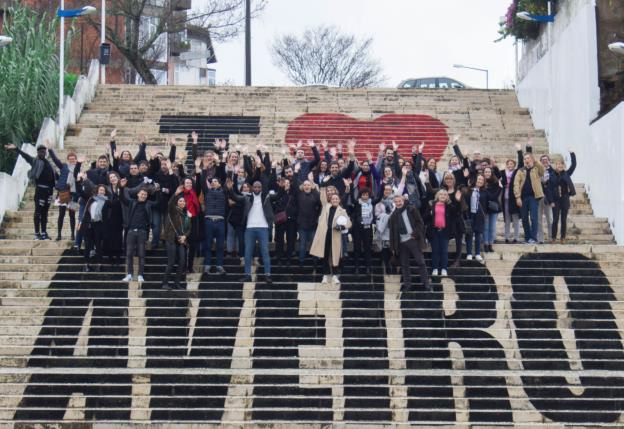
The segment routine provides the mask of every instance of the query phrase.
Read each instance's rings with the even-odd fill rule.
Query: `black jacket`
[[[242,225],[246,227],[249,213],[253,205],[254,194],[247,196],[235,193],[234,191],[229,191],[228,197],[235,201],[244,203]],[[277,194],[271,194],[263,192],[261,195],[263,211],[267,222],[269,226],[273,223],[274,217],[272,202],[277,198]]]
[[[308,193],[301,191],[298,186],[294,188],[296,196],[295,201],[297,209],[297,222],[298,228],[305,229],[311,229],[316,228],[322,207],[319,192],[315,189],[313,189]]]
[[[408,206],[404,209],[408,211],[408,216],[413,231],[412,234],[421,249],[425,247],[425,234],[424,223],[418,210],[412,206]],[[389,219],[390,235],[390,249],[395,255],[399,255],[400,243],[400,223],[399,218],[403,214],[396,208]]]
[[[571,153],[571,167],[567,170],[560,173],[554,172],[554,176],[552,177],[553,183],[553,189],[552,202],[557,203],[567,196],[569,197],[576,195],[575,187],[571,177],[576,168],[576,158],[575,153]]]
[[[52,191],[55,185],[56,177],[53,167],[47,159],[42,159],[37,156],[33,157],[20,149],[16,148],[17,153],[23,157],[32,167],[31,171],[29,171],[29,175],[37,187],[48,188]],[[34,173],[38,169],[40,170],[37,177],[31,177],[31,173]]]
[[[445,209],[445,227],[442,231],[446,238],[451,238],[455,236],[457,232],[462,230],[462,223],[459,206],[460,207],[459,203],[455,200],[453,195],[449,195],[451,202],[450,204],[446,204]],[[435,229],[434,225],[435,221],[435,203],[429,206],[424,220],[427,227],[427,238],[431,240],[431,238]]]

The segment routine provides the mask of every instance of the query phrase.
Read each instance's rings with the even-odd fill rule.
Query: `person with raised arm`
[[[37,155],[33,157],[23,151],[14,144],[7,144],[4,149],[16,151],[25,161],[31,165],[28,176],[35,186],[34,203],[35,203],[34,220],[35,240],[51,240],[47,233],[48,213],[51,205],[54,188],[56,181],[56,174],[52,165],[46,158],[48,149],[47,144],[40,145],[36,147]]]
[[[177,268],[174,285],[175,289],[183,289],[181,284],[184,280],[186,268],[188,240],[192,229],[191,220],[187,208],[186,199],[184,195],[184,186],[179,186],[175,191],[169,200],[167,206],[167,214],[165,219],[162,237],[166,244],[167,260],[167,265],[161,286],[163,289],[170,290],[169,280],[175,264],[177,264]]]
[[[516,203],[520,209],[526,244],[537,244],[538,222],[538,215],[539,201],[544,197],[544,193],[541,181],[544,174],[544,168],[542,164],[536,162],[532,153],[528,149],[523,158],[524,166],[517,172],[514,184],[514,195],[516,199]],[[530,144],[527,144],[527,148],[530,149]]]
[[[171,160],[163,158],[155,158],[159,160],[160,169],[153,175],[153,183],[159,184],[160,190],[157,204],[152,212],[151,226],[152,232],[151,249],[157,249],[160,243],[161,227],[168,212],[168,204],[173,192],[179,185],[178,178],[174,174],[172,167]]]
[[[50,147],[49,153],[52,160],[59,170],[60,174],[55,186],[58,192],[57,202],[59,207],[59,215],[57,223],[57,234],[56,241],[62,240],[62,231],[66,213],[69,211],[70,230],[71,234],[71,240],[75,242],[75,229],[76,225],[75,206],[78,202],[79,196],[76,184],[82,165],[85,161],[84,157],[79,160],[77,155],[73,152],[69,152],[66,157],[67,162],[63,163],[56,155],[54,151]]]
[[[127,182],[126,178],[120,181],[120,186],[123,190],[120,195],[120,201],[127,208],[126,231],[126,269],[127,274],[122,281],[127,282],[132,281],[134,271],[133,260],[136,252],[139,260],[139,266],[137,280],[140,283],[144,282],[144,270],[146,249],[146,245],[148,238],[148,233],[154,207],[158,203],[154,200],[148,200],[151,191],[153,197],[158,193],[159,189],[157,185],[141,186],[139,190],[135,194],[126,188]]]
[[[269,252],[269,227],[273,222],[274,218],[272,202],[276,197],[275,191],[264,189],[261,181],[255,181],[252,186],[252,195],[246,196],[237,194],[233,191],[234,183],[230,180],[226,180],[226,186],[229,192],[228,197],[235,201],[240,201],[244,203],[243,223],[246,227],[245,234],[245,276],[240,280],[243,282],[252,282],[251,271],[253,252],[258,243],[263,261],[266,284],[272,284],[271,271],[271,264]]]
[[[485,177],[479,173],[476,178],[474,183],[466,189],[464,196],[468,208],[467,213],[467,225],[465,229],[466,233],[466,246],[467,260],[475,259],[480,262],[484,261],[481,255],[481,245],[483,234],[485,228],[486,210],[488,200],[488,196],[485,188],[486,182]],[[474,251],[472,246],[474,241]]]
[[[129,151],[125,150],[118,154],[117,149],[116,140],[117,132],[116,128],[112,130],[110,137],[110,152],[113,164],[112,169],[118,172],[121,178],[127,178],[130,174],[130,165],[133,163],[137,164],[147,159],[146,150],[147,145],[145,136],[142,134],[138,136],[139,144],[139,150],[134,159]]]
[[[291,144],[289,147],[294,153],[294,158],[292,162],[293,169],[296,165],[300,165],[298,177],[298,183],[303,182],[311,171],[318,165],[321,159],[318,149],[314,140],[308,140],[306,145],[310,148],[313,155],[313,159],[307,159],[305,156],[305,152],[303,148],[303,141],[298,141],[296,145]]]
[[[203,191],[204,207],[204,231],[205,235],[204,248],[204,273],[209,274],[214,273],[225,276],[226,272],[223,266],[225,237],[225,221],[227,206],[228,190],[222,187],[221,183],[217,177],[213,177],[211,181],[211,186]],[[214,271],[212,269],[212,251],[213,239],[216,243],[215,247],[216,255],[216,263]]]
[[[567,218],[570,205],[570,197],[576,195],[575,187],[571,177],[575,170],[577,163],[576,156],[573,150],[569,149],[571,161],[571,167],[566,170],[566,166],[564,160],[560,159],[556,161],[553,177],[553,200],[554,204],[553,211],[552,238],[554,242],[557,237],[558,224],[561,222],[560,237],[560,243],[564,244],[566,239],[567,225]]]

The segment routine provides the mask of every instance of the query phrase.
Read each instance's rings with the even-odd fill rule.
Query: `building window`
[[[207,69],[208,85],[211,86],[215,86],[216,84],[216,70],[214,69]]]

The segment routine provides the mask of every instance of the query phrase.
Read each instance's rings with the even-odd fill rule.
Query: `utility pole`
[[[251,86],[251,34],[251,0],[245,0],[246,4],[245,27],[245,86]]]

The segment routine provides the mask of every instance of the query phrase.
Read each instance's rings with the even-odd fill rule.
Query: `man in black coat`
[[[401,290],[406,292],[411,290],[410,255],[414,258],[419,269],[422,283],[427,291],[432,291],[427,273],[424,257],[421,249],[425,247],[425,234],[423,221],[418,210],[415,208],[406,204],[404,199],[401,195],[396,195],[393,200],[395,205],[395,209],[389,219],[390,233],[390,248],[393,255],[400,258],[401,263],[402,281],[402,285]]]
[[[8,150],[14,150],[26,160],[31,165],[31,169],[27,174],[35,186],[35,193],[34,197],[35,203],[34,222],[35,236],[35,240],[49,240],[50,238],[47,233],[48,214],[52,199],[56,178],[54,170],[50,162],[46,159],[47,149],[47,145],[41,145],[37,147],[37,157],[33,157],[18,148],[12,144],[4,146]]]
[[[153,182],[159,185],[160,191],[158,195],[157,203],[154,208],[151,221],[152,235],[151,246],[153,250],[159,246],[161,227],[164,221],[165,216],[167,212],[169,200],[179,185],[178,177],[173,174],[171,167],[171,161],[162,157],[160,160],[160,169],[153,175]]]

